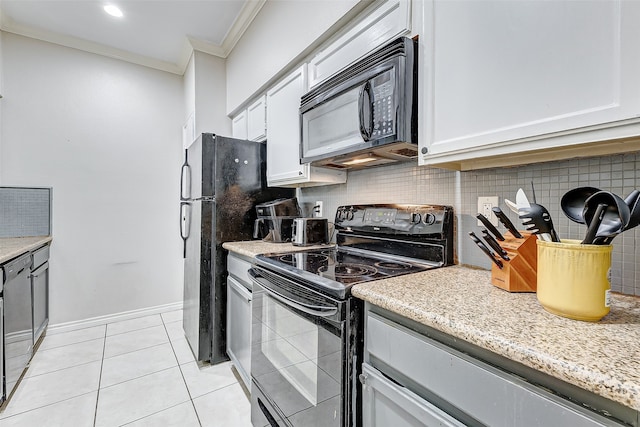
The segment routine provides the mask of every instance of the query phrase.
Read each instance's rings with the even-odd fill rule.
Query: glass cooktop
[[[427,267],[401,261],[367,257],[362,255],[335,250],[329,250],[296,252],[269,256],[270,258],[301,270],[345,284],[351,284],[380,279],[408,273],[423,271]]]
[[[295,252],[282,254],[269,254],[257,256],[258,264],[274,268],[290,278],[295,279],[301,279],[308,283],[311,282],[315,287],[334,295],[343,297],[349,293],[349,288],[354,284],[428,270],[437,266],[383,257],[365,255],[337,249],[326,249]]]

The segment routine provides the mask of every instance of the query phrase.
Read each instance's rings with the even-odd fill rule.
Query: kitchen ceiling
[[[258,12],[266,0],[38,0],[0,0],[0,29],[5,31],[129,61],[178,74],[183,74],[193,49],[225,58]],[[113,4],[122,10],[123,16],[119,18],[108,15],[102,7]]]

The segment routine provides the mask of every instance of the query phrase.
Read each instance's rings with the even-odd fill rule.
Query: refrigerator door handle
[[[185,160],[181,168],[180,189],[181,193],[180,194],[180,200],[189,200],[191,196],[191,169],[188,163],[187,158],[187,150],[185,150]]]
[[[190,233],[190,212],[191,204],[187,202],[180,202],[180,234],[183,241],[183,258],[186,258],[186,243]]]

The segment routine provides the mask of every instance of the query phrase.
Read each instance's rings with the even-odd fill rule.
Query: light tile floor
[[[181,311],[174,311],[65,333],[49,334],[44,338],[25,375],[13,396],[0,414],[0,427],[59,427],[166,426],[195,427],[199,426],[250,427],[250,404],[232,371],[230,362],[212,366],[198,366],[184,337]]]

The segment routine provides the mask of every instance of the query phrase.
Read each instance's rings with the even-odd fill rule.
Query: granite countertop
[[[36,236],[34,237],[2,238],[0,238],[0,263],[10,260],[40,246],[52,241],[52,236]]]
[[[454,266],[356,285],[352,289],[353,295],[368,302],[486,349],[636,410],[640,410],[640,298],[613,293],[610,313],[598,322],[592,323],[573,320],[554,315],[544,310],[533,293],[509,293],[490,284],[490,271]]]
[[[267,242],[260,240],[254,240],[250,241],[226,242],[222,245],[224,249],[252,258],[259,254],[276,253],[281,253],[322,248],[332,248],[336,245],[325,245],[303,246],[295,246],[290,243],[277,243]]]

